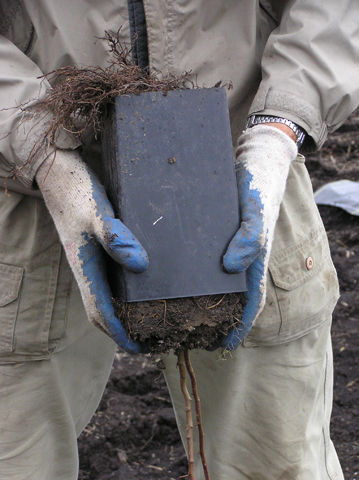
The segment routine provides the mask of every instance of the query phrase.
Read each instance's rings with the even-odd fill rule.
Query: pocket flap
[[[322,237],[327,235],[321,226],[318,226],[299,242],[271,256],[269,264],[269,268],[274,284],[278,287],[288,291],[292,290],[302,285],[320,272],[323,268],[326,258],[326,239]]]
[[[24,268],[20,267],[2,264],[0,262],[0,307],[3,307],[8,304],[17,299],[18,297],[21,284],[24,273]]]

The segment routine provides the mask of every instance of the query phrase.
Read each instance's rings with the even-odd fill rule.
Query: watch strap
[[[275,116],[263,115],[251,115],[248,119],[247,124],[247,128],[250,128],[256,125],[264,124],[269,123],[281,123],[286,125],[293,130],[297,137],[296,144],[299,149],[303,144],[306,134],[304,130],[299,126],[295,123],[285,118]]]

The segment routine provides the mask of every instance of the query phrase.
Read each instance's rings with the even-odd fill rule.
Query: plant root
[[[188,463],[189,465],[187,478],[191,480],[195,480],[194,463],[194,456],[193,433],[193,425],[191,403],[191,398],[187,388],[186,379],[186,367],[184,350],[180,349],[178,352],[178,364],[180,372],[180,376],[181,388],[185,401],[185,406],[187,426],[187,430],[186,435],[188,450]]]
[[[90,128],[95,132],[95,138],[101,129],[102,116],[108,104],[112,104],[117,96],[121,96],[151,91],[160,91],[165,95],[172,90],[180,90],[198,87],[195,81],[195,76],[188,72],[178,76],[171,74],[162,77],[158,72],[140,68],[132,58],[131,49],[119,41],[119,33],[115,34],[106,31],[104,38],[97,39],[108,42],[111,59],[107,67],[94,66],[84,67],[65,66],[43,75],[43,80],[47,80],[51,85],[43,98],[33,100],[19,106],[23,114],[23,119],[21,124],[35,117],[46,124],[44,131],[29,155],[28,162],[32,160],[39,151],[47,148],[50,144],[55,145],[58,132],[62,129],[78,137]]]
[[[198,392],[196,379],[195,375],[190,359],[189,350],[185,349],[184,352],[184,357],[186,366],[191,382],[192,390],[192,394],[195,401],[196,415],[198,432],[199,436],[199,442],[200,454],[205,477],[205,480],[210,480],[210,479],[204,448],[204,437],[203,424],[202,420],[201,411],[200,398]]]
[[[210,479],[204,448],[204,436],[200,402],[195,374],[190,359],[189,350],[183,348],[178,350],[177,354],[178,358],[178,364],[180,372],[181,389],[185,400],[185,405],[187,425],[187,430],[186,434],[188,449],[188,461],[189,467],[188,474],[184,477],[180,478],[188,478],[191,480],[195,480],[194,463],[194,457],[193,424],[191,404],[191,397],[188,391],[186,381],[186,370],[188,373],[191,381],[192,393],[195,403],[197,426],[199,437],[199,443],[200,455],[205,476],[205,480],[210,480]]]

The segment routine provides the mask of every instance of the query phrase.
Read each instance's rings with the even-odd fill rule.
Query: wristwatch
[[[275,116],[261,115],[251,115],[248,119],[246,129],[250,128],[256,125],[268,123],[281,123],[286,125],[293,130],[297,137],[296,144],[299,150],[303,143],[305,139],[306,133],[302,128],[295,123],[285,118]]]

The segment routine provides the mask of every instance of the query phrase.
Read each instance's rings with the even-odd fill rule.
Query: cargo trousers
[[[269,268],[267,302],[264,310],[243,345],[221,362],[219,352],[192,352],[192,359],[197,376],[203,411],[207,456],[212,480],[295,480],[342,480],[343,476],[329,433],[333,386],[330,335],[331,315],[338,297],[338,282],[330,256],[326,235],[315,204],[303,157],[299,156],[291,168],[277,226]],[[78,474],[77,437],[95,412],[110,372],[115,350],[113,342],[87,321],[82,302],[51,219],[41,199],[13,192],[9,196],[0,191],[0,402],[0,480],[76,480]],[[166,376],[181,434],[184,439],[184,407],[179,386],[175,355],[166,357]],[[197,480],[203,480],[200,464],[196,456]]]

